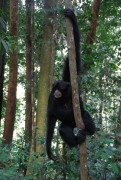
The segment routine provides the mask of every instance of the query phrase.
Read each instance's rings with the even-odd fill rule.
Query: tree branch
[[[79,101],[78,88],[78,81],[76,67],[76,61],[75,46],[73,32],[73,28],[71,23],[69,19],[68,18],[66,22],[67,34],[67,40],[68,46],[69,58],[70,74],[72,90],[72,99],[74,114],[76,125],[78,130],[84,128],[84,124],[81,115],[80,105]],[[81,180],[87,180],[88,173],[87,170],[87,161],[86,146],[86,142],[85,142],[80,145],[80,166],[81,170],[80,172],[81,176]],[[71,9],[72,9],[72,6],[71,1],[67,0],[65,0],[66,4],[65,7]]]

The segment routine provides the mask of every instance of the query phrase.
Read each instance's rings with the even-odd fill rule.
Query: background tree
[[[54,42],[55,24],[55,13],[54,8],[56,4],[56,1],[54,0],[50,1],[45,1],[44,7],[45,11],[45,17],[44,21],[45,23],[43,29],[43,41],[41,53],[41,63],[40,76],[38,93],[38,97],[37,114],[37,120],[36,124],[38,128],[36,132],[36,135],[41,137],[45,136],[45,125],[46,113],[48,98],[50,92],[50,88],[53,81],[53,77],[54,59],[55,52],[54,47]],[[40,147],[37,142],[36,147],[36,151],[39,152],[41,147]],[[50,6],[53,8],[53,11],[51,11]]]
[[[4,51],[2,47],[1,46],[0,53],[0,119],[1,121],[2,111],[3,93],[3,86],[4,76],[5,60],[5,54],[6,56],[5,49]],[[0,21],[0,36],[3,37],[3,33],[1,32],[6,32],[7,22],[7,0],[0,0],[0,7],[1,11],[0,16],[1,16]],[[3,43],[5,46],[6,44],[2,38],[1,40],[2,42],[0,43],[4,42]]]
[[[32,93],[31,90],[31,85],[32,87],[31,80],[31,71],[32,55],[32,47],[31,30],[31,0],[26,0],[26,117],[25,126],[26,132],[26,136],[29,142],[31,142],[32,130],[32,110],[31,93]]]
[[[43,27],[43,40],[41,56],[41,63],[40,76],[38,93],[38,97],[37,114],[36,124],[37,128],[36,133],[37,140],[36,145],[36,152],[43,153],[43,145],[40,145],[43,137],[45,136],[45,125],[46,117],[47,103],[51,85],[53,80],[52,75],[53,75],[54,59],[55,50],[54,49],[54,42],[55,24],[55,14],[54,10],[53,13],[50,8],[50,6],[54,9],[56,2],[57,1],[54,0],[50,1],[45,1],[44,7],[45,11],[45,18],[44,20],[45,24]],[[43,178],[43,174],[42,177],[40,174],[41,178]]]
[[[10,70],[9,77],[8,94],[6,109],[6,112],[4,128],[3,138],[6,139],[3,142],[3,144],[10,144],[12,141],[14,126],[15,117],[16,109],[16,94],[17,82],[18,64],[17,59],[18,61],[18,52],[17,48],[18,34],[18,0],[14,0],[10,1],[10,33],[13,38],[14,44],[12,47],[12,52],[10,54]]]

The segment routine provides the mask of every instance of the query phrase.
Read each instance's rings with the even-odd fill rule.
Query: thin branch
[[[68,18],[66,23],[67,31],[67,39],[69,55],[69,59],[70,73],[71,82],[72,90],[72,100],[74,113],[76,125],[78,130],[84,128],[84,124],[81,115],[80,105],[79,101],[78,88],[78,81],[76,69],[76,61],[75,46],[73,32],[73,28],[71,23]],[[87,180],[88,173],[87,168],[87,159],[86,146],[86,142],[85,142],[80,145],[80,170],[81,180]],[[72,6],[71,1],[67,0],[66,1],[66,8],[72,9]]]

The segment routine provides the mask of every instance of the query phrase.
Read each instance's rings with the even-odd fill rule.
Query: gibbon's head
[[[52,87],[52,91],[55,98],[67,98],[71,96],[72,92],[71,88],[71,84],[68,82],[62,81],[64,80],[60,80],[56,82],[55,82]]]

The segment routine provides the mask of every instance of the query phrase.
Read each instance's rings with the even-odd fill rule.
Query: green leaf
[[[118,174],[119,170],[118,172],[118,168],[116,164],[117,163],[112,163],[110,164],[114,172]]]
[[[0,17],[0,25],[4,28],[2,29],[6,29],[6,23],[3,18]]]
[[[108,161],[108,158],[106,154],[104,153],[101,154],[102,159]]]
[[[121,148],[118,148],[115,150],[120,151],[121,151]]]
[[[5,50],[8,51],[9,48],[8,47],[7,43],[2,39],[1,38],[1,42]]]

